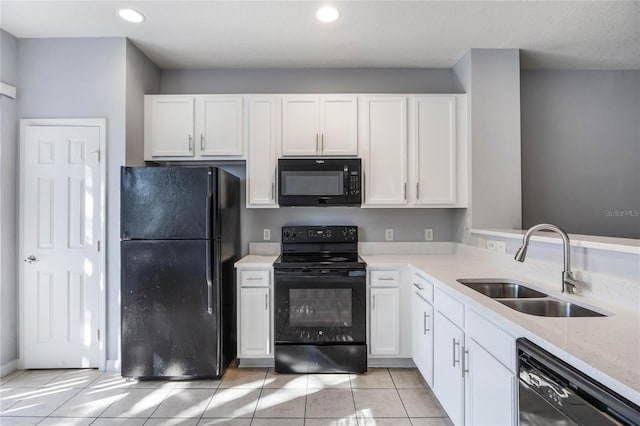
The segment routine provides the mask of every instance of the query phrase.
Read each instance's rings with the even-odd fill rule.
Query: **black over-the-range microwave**
[[[356,158],[324,159],[278,159],[278,202],[280,206],[360,206],[362,198],[361,189],[361,160]]]

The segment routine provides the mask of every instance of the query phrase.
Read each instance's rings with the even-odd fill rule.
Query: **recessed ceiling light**
[[[316,16],[319,21],[328,23],[336,21],[339,16],[339,11],[332,6],[325,6],[317,10]]]
[[[118,9],[118,15],[123,19],[129,22],[136,23],[142,23],[145,19],[143,14],[133,9],[127,8]]]

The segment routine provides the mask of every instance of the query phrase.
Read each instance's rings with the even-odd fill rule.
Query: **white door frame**
[[[23,231],[25,206],[24,207],[25,170],[24,164],[25,160],[26,128],[30,126],[99,127],[99,142],[100,158],[99,167],[100,181],[99,214],[100,240],[102,245],[99,256],[100,267],[99,286],[99,316],[98,320],[102,334],[99,344],[100,357],[99,362],[99,370],[105,370],[106,364],[106,259],[107,246],[106,233],[106,128],[106,118],[80,118],[76,119],[68,118],[66,119],[20,119],[20,153],[19,164],[20,168],[19,185],[19,219],[18,223],[19,241],[18,259],[19,281],[19,349],[18,368],[24,368],[25,331],[24,304],[24,264],[23,260],[26,256],[24,249],[24,235]]]

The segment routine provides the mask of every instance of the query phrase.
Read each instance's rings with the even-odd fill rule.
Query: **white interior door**
[[[103,346],[100,328],[104,314],[101,310],[102,262],[100,243],[102,236],[102,188],[100,163],[101,135],[105,128],[98,126],[22,125],[22,220],[21,225],[23,266],[21,287],[22,351],[21,356],[24,368],[75,368],[100,367]]]

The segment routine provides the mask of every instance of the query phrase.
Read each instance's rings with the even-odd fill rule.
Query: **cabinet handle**
[[[426,312],[424,312],[424,333],[422,334],[426,335],[430,330],[430,315]],[[429,327],[427,327],[427,319],[429,319]]]
[[[320,150],[322,154],[324,151],[324,134],[321,134],[321,141]]]
[[[452,355],[453,367],[456,367],[456,364],[460,363],[460,358],[456,359],[456,347],[458,347],[459,349],[460,343],[458,340],[457,342],[455,338],[451,340],[453,340]]]
[[[375,310],[375,305],[376,295],[374,294],[372,298],[372,310]]]
[[[403,197],[405,201],[407,198],[406,191],[407,193],[407,182],[404,182],[403,193]]]
[[[421,290],[425,289],[420,285],[419,284],[414,282],[413,285],[420,290]]]
[[[204,151],[204,136],[202,133],[200,136],[200,147],[201,151]]]
[[[416,185],[416,199],[419,200],[420,198],[419,186],[419,182],[417,182]]]
[[[462,368],[462,377],[465,377],[465,373],[469,373],[469,359],[468,361],[469,354],[469,350],[463,346]]]
[[[319,141],[318,134],[316,134],[316,154],[320,153],[319,152]]]
[[[249,281],[262,281],[263,278],[261,277],[247,277],[246,280]]]
[[[273,182],[272,181],[271,190],[271,195],[270,199],[273,200],[274,198],[275,187],[275,183]]]
[[[265,310],[269,311],[268,310],[269,300],[269,295],[267,294],[265,294]]]
[[[380,281],[392,281],[396,280],[392,277],[381,277],[377,279]]]
[[[192,151],[193,149],[193,139],[191,135],[189,133],[188,137],[189,147],[189,151]]]

